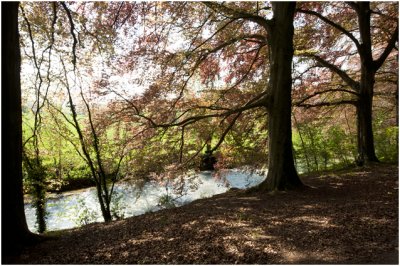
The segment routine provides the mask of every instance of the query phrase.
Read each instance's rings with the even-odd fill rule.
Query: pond
[[[217,194],[223,193],[232,188],[236,188],[243,189],[257,185],[265,179],[265,175],[246,172],[238,170],[225,170],[220,177],[215,177],[211,171],[203,171],[186,181],[183,189],[184,193],[177,194],[173,193],[173,188],[170,186],[161,185],[155,182],[149,182],[140,188],[130,183],[124,182],[116,184],[111,207],[118,217],[123,218],[140,215],[149,212],[157,211],[164,208],[173,206],[178,207],[197,199],[210,197]],[[50,195],[46,203],[47,219],[47,230],[51,231],[76,227],[86,224],[96,222],[102,222],[103,220],[97,198],[96,189],[93,187],[80,190]],[[29,229],[37,233],[35,208],[29,203],[25,203],[25,213]]]

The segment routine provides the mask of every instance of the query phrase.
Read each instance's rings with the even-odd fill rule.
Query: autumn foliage
[[[71,2],[67,3],[23,2],[20,8],[20,29],[21,33],[23,106],[27,113],[33,112],[38,103],[42,103],[42,142],[36,146],[42,150],[43,163],[53,177],[62,170],[62,177],[77,167],[65,163],[70,156],[74,162],[79,161],[85,175],[91,175],[96,183],[105,185],[125,177],[147,180],[154,176],[166,175],[171,168],[175,174],[198,169],[202,155],[208,146],[217,159],[216,169],[240,167],[269,168],[269,185],[260,187],[267,190],[282,189],[299,186],[298,172],[318,170],[347,165],[357,162],[397,159],[392,143],[397,145],[398,67],[397,52],[398,4],[393,2],[354,3],[336,2],[307,2],[283,4],[264,2]],[[54,159],[46,138],[59,139],[59,150],[69,151]],[[112,186],[98,195],[109,201]],[[37,99],[32,98],[32,91],[36,93]],[[30,135],[27,128],[23,134]]]

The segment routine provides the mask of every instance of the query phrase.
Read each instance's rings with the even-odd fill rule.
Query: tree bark
[[[360,165],[364,164],[365,159],[370,162],[377,162],[379,161],[375,153],[374,139],[372,125],[372,111],[373,93],[375,81],[376,68],[374,62],[372,54],[371,31],[371,17],[370,2],[359,2],[356,9],[358,16],[358,20],[360,32],[360,37],[362,41],[360,45],[359,51],[361,62],[361,73],[359,97],[357,103],[356,111],[357,111],[358,146],[358,164]]]
[[[18,254],[19,251],[24,245],[37,239],[34,234],[30,232],[27,226],[24,210],[24,206],[22,184],[22,122],[21,99],[20,74],[20,54],[18,24],[18,2],[2,2],[2,36],[3,40],[2,47],[2,124],[3,132],[2,141],[3,145],[2,152],[2,241],[3,263],[9,262],[10,256]]]
[[[321,14],[317,12],[309,10],[299,10],[300,12],[313,15],[340,31],[353,41],[357,48],[361,63],[361,78],[358,83],[344,71],[332,64],[315,55],[312,56],[315,60],[340,76],[357,94],[356,110],[357,120],[357,135],[358,157],[356,161],[358,165],[363,165],[365,161],[375,162],[379,161],[375,153],[375,148],[372,124],[372,104],[373,100],[375,77],[376,73],[380,68],[394,48],[398,40],[398,24],[392,33],[384,50],[377,59],[374,60],[372,54],[371,15],[370,2],[366,1],[362,2],[347,2],[357,13],[359,35],[358,39],[350,32]]]
[[[291,105],[292,71],[291,67],[294,49],[293,48],[293,36],[294,32],[293,21],[296,6],[296,2],[272,2],[274,18],[273,19],[274,23],[270,28],[268,33],[270,54],[270,66],[269,95],[267,106],[269,117],[268,125],[269,143],[268,149],[269,153],[268,172],[266,180],[260,184],[260,189],[268,191],[294,189],[303,185],[294,166],[291,123]]]
[[[112,219],[110,207],[110,203],[107,198],[108,197],[103,197],[102,193],[103,189],[100,182],[95,182],[97,183],[96,186],[97,194],[103,218],[105,222],[109,222],[113,220]]]
[[[365,160],[369,162],[379,162],[379,161],[375,153],[374,138],[373,134],[372,121],[372,110],[373,94],[372,92],[374,84],[373,83],[373,73],[371,76],[372,80],[368,81],[361,82],[360,91],[360,95],[358,99],[356,107],[357,117],[357,127],[358,139],[357,137],[358,145],[358,154],[357,165],[363,165]]]

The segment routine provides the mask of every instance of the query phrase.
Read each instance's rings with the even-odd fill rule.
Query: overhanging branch
[[[311,10],[297,9],[297,13],[298,12],[311,15],[316,17],[320,19],[329,25],[330,25],[338,30],[350,38],[354,43],[360,52],[361,46],[359,42],[352,33],[347,30],[340,25],[331,20],[317,12]]]
[[[333,64],[327,61],[321,57],[315,54],[309,53],[301,53],[297,55],[312,58],[324,67],[325,67],[329,69],[341,77],[345,83],[351,87],[355,91],[359,91],[360,86],[359,83],[354,80],[344,71],[339,68]]]
[[[240,116],[242,113],[240,112],[236,114],[236,115],[225,130],[221,136],[218,142],[210,151],[211,153],[217,150],[219,147],[223,142],[226,136],[232,128],[236,122],[236,121]]]
[[[303,104],[308,100],[316,96],[328,93],[339,92],[343,92],[358,96],[360,95],[356,92],[350,90],[342,89],[327,89],[329,90],[319,91],[318,91],[310,95],[309,95],[297,102],[293,103],[294,106],[299,106]]]
[[[305,103],[299,104],[295,104],[294,106],[305,108],[307,109],[316,107],[331,106],[335,106],[347,104],[353,105],[357,105],[357,101],[355,100],[339,100],[341,101],[329,102],[322,102],[311,104],[303,104]]]
[[[270,31],[272,25],[272,21],[268,20],[261,16],[233,9],[222,4],[219,4],[215,2],[203,2],[206,6],[215,11],[218,12],[222,13],[234,19],[243,19],[251,21],[261,26],[268,32]]]
[[[398,25],[397,25],[395,30],[392,35],[384,51],[378,59],[374,61],[374,66],[376,72],[383,64],[395,46],[396,42],[398,42]]]

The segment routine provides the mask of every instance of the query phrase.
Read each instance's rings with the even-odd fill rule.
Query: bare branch
[[[70,26],[70,32],[73,38],[72,57],[73,55],[72,63],[75,71],[76,67],[76,62],[77,58],[76,53],[76,47],[78,42],[77,38],[75,34],[75,27],[71,13],[71,12],[64,2],[60,2],[66,12],[67,16],[69,20]]]
[[[119,17],[120,12],[124,4],[124,2],[121,2],[117,11],[117,13],[113,22],[112,27],[113,27],[115,26],[117,21]]]
[[[306,108],[306,109],[310,108],[326,106],[335,106],[347,104],[353,105],[357,105],[357,101],[355,100],[339,100],[341,101],[331,102],[323,102],[312,104],[299,104],[294,106],[301,107]]]

